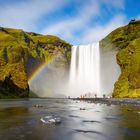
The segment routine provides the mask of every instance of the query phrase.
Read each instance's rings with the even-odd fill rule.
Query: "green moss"
[[[28,79],[34,70],[42,63],[51,61],[52,59],[60,54],[64,56],[67,61],[67,56],[70,51],[71,45],[68,43],[55,36],[49,35],[44,35],[28,32],[24,32],[24,31],[20,29],[16,29],[6,28],[0,27],[0,80],[1,84],[0,86],[2,86],[4,81],[7,76],[7,79],[10,75],[10,80],[12,80],[13,84],[19,88],[17,88],[18,90],[16,91],[20,91],[24,92],[26,88],[27,90],[28,88]],[[0,97],[17,97],[16,96],[17,92],[9,94],[8,88],[10,89],[10,87],[9,87],[4,90],[4,88],[0,88]],[[21,93],[21,97],[23,95],[27,95]],[[18,97],[20,97],[20,95],[17,96]]]
[[[116,55],[117,62],[120,66],[121,70],[121,74],[118,80],[115,84],[113,95],[115,97],[140,97],[140,22],[139,20],[131,23],[131,22],[127,25],[123,27],[116,29],[100,42],[101,48],[102,46],[105,50],[106,49],[114,48],[118,50],[117,57]]]

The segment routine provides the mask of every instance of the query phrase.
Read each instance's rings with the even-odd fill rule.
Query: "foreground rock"
[[[39,120],[45,124],[55,124],[56,125],[61,123],[61,121],[60,117],[56,116],[46,116],[42,118]]]

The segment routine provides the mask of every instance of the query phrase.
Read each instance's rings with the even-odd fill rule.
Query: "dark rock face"
[[[28,97],[29,95],[29,86],[26,88],[25,89],[21,88],[20,88],[16,85],[14,83],[11,78],[11,76],[7,77],[6,77],[4,81],[0,81],[0,98],[12,98],[10,97],[15,98]]]

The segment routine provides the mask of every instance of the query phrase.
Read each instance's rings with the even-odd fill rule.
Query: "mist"
[[[62,97],[62,98],[66,97],[68,78],[69,75],[68,72],[69,71],[67,66],[66,65],[63,57],[57,57],[52,61],[44,66],[34,77],[29,84],[31,91],[32,91],[40,97]]]
[[[119,65],[117,64],[116,55],[118,51],[115,49],[111,49],[105,50],[105,49],[100,47],[100,79],[101,93],[106,95],[111,96],[113,91],[115,82],[117,81],[121,72]]]
[[[65,64],[64,59],[65,58],[61,57],[56,58],[52,61],[44,66],[34,77],[29,84],[31,91],[32,91],[40,97],[53,97],[64,98],[69,96],[74,97],[80,97],[80,95],[89,93],[91,94],[90,96],[94,95],[98,92],[99,92],[97,96],[103,97],[103,95],[110,96],[111,96],[114,88],[114,85],[118,78],[121,72],[119,66],[116,61],[116,58],[117,50],[113,49],[106,50],[103,48],[99,46],[99,52],[100,54],[98,56],[95,51],[96,56],[100,57],[97,62],[96,60],[97,58],[93,57],[94,60],[95,58],[95,61],[91,61],[92,63],[92,67],[87,65],[90,65],[90,63],[86,61],[83,61],[83,56],[81,56],[81,61],[78,60],[78,56],[76,57],[74,61],[78,61],[72,64],[73,63],[70,64],[74,65],[79,62],[83,64],[82,66],[78,65],[72,67],[78,67],[79,75],[75,70],[75,77],[73,77],[69,66]],[[85,74],[85,71],[87,75],[86,79],[83,79]],[[99,68],[95,67],[93,62],[96,62],[95,65],[99,66]],[[92,58],[89,51],[89,55],[91,59],[93,59]],[[83,47],[88,47],[88,44]],[[93,51],[97,50],[93,49]],[[89,64],[85,64],[85,62],[87,63]]]

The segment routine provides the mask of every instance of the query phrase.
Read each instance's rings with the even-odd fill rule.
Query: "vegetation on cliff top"
[[[114,88],[113,97],[140,97],[140,20],[132,20],[134,21],[130,21],[128,25],[119,28],[110,33],[109,35],[102,40],[100,42],[101,47],[102,47],[106,50],[115,48],[116,49],[118,50],[117,57],[116,55],[117,62],[120,66],[121,70],[121,74],[118,80],[115,84]]]
[[[30,32],[24,32],[24,31],[20,29],[16,29],[6,28],[0,27],[0,98],[7,97],[22,97],[27,96],[28,92],[29,94],[28,79],[29,77],[32,73],[41,63],[48,62],[54,58],[55,57],[60,55],[64,55],[66,63],[69,61],[70,57],[71,45],[66,42],[55,36],[49,35],[43,35]],[[17,90],[12,91],[14,85]],[[7,84],[7,86],[4,84],[8,82],[13,84]],[[24,94],[25,95],[21,96],[23,92]],[[16,93],[15,95],[13,94]]]

